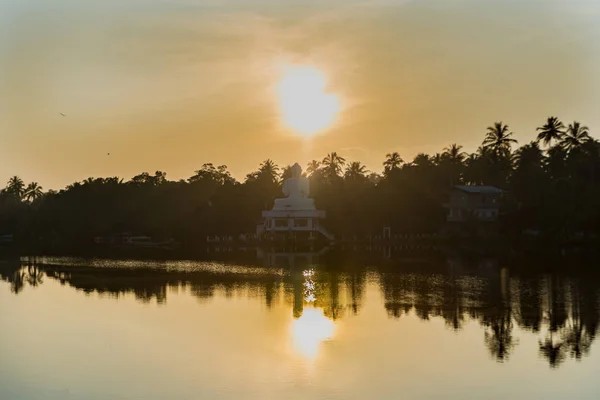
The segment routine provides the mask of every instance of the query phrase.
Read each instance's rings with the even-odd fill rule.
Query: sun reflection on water
[[[303,284],[304,288],[304,300],[308,303],[313,303],[316,301],[315,290],[315,284],[312,278],[314,275],[314,270],[310,269],[310,270],[303,271],[303,275],[305,279]]]
[[[303,296],[306,303],[311,304],[311,306],[304,308],[300,317],[292,321],[291,329],[293,346],[296,351],[307,359],[314,359],[318,354],[321,343],[333,337],[335,329],[335,323],[325,316],[322,308],[316,308],[312,305],[316,302],[315,283],[313,279],[315,271],[311,269],[303,272]]]
[[[301,317],[293,321],[292,326],[292,337],[294,348],[300,354],[309,359],[314,359],[318,354],[320,343],[333,337],[335,327],[334,323],[323,314],[323,310],[311,307],[304,309],[303,313]]]

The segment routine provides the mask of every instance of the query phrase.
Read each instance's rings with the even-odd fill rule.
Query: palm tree
[[[307,175],[310,176],[320,169],[321,167],[321,162],[320,162],[316,160],[312,160],[312,161],[308,163],[306,171]]]
[[[548,147],[552,146],[551,145],[553,140],[558,141],[563,137],[564,133],[564,124],[557,118],[552,116],[547,119],[547,123],[535,130],[539,131],[537,138],[537,142],[541,142]]]
[[[538,199],[542,190],[545,186],[546,178],[544,171],[544,156],[537,141],[532,141],[516,150],[513,158],[514,164],[514,170],[511,177],[511,190],[516,197],[520,199],[520,208],[525,203]],[[527,217],[532,216],[532,213],[526,212]]]
[[[279,183],[279,168],[271,159],[267,159],[260,164],[258,170],[247,174],[246,177],[246,182],[267,181],[273,183]]]
[[[549,172],[551,177],[555,179],[566,175],[567,171],[566,163],[567,155],[567,151],[563,147],[559,145],[555,145],[547,150],[547,156],[545,164],[547,172]]]
[[[358,161],[354,161],[356,162],[352,162],[347,166],[344,177],[350,180],[358,180],[366,178],[366,175],[371,171],[368,171],[365,165]]]
[[[463,146],[455,144],[452,144],[448,147],[444,148],[443,156],[447,158],[452,164],[462,164],[465,159],[467,155],[466,153],[461,151]]]
[[[426,154],[424,153],[420,153],[416,155],[411,164],[416,167],[422,167],[420,168],[428,167],[432,165],[432,161],[430,157]]]
[[[488,127],[487,130],[486,136],[483,142],[483,147],[489,147],[497,153],[505,153],[510,152],[511,147],[512,143],[517,143],[517,141],[511,137],[514,133],[509,131],[509,126],[500,122],[495,122],[492,126]]]
[[[278,174],[279,168],[275,162],[270,159],[267,159],[260,164],[258,172],[259,172],[259,175],[268,178],[273,181],[277,181]]]
[[[26,200],[32,202],[39,198],[43,196],[43,188],[36,182],[32,182],[25,188],[24,192],[24,196]]]
[[[450,146],[443,149],[443,153],[439,157],[436,153],[436,160],[433,161],[439,166],[444,175],[452,186],[461,182],[464,174],[464,169],[466,165],[467,153],[461,151],[463,147],[456,144],[451,144]]]
[[[6,192],[16,195],[20,198],[22,198],[24,193],[25,185],[23,181],[20,177],[16,176],[12,176],[7,183]]]
[[[386,154],[386,159],[383,163],[384,169],[384,173],[388,173],[393,170],[398,169],[402,164],[404,162],[398,152],[392,152],[394,153],[390,153]]]
[[[283,167],[280,177],[281,182],[282,181],[286,181],[285,180],[292,177],[292,166],[290,165],[286,165],[288,166]]]
[[[323,159],[322,164],[325,168],[330,178],[335,176],[339,176],[342,171],[342,167],[345,165],[346,161],[343,157],[339,156],[336,152],[332,152]]]
[[[562,139],[560,144],[565,150],[570,151],[579,147],[588,140],[590,139],[589,133],[589,129],[587,126],[583,126],[578,122],[576,121],[569,125],[565,134]]]
[[[525,145],[524,145],[518,149],[515,153],[514,159],[519,169],[520,168],[526,166],[531,166],[536,167],[542,165],[543,157],[542,151],[539,146],[538,142],[534,141],[530,143]]]

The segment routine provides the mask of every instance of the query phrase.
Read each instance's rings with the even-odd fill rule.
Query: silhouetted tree
[[[232,184],[236,183],[235,179],[233,178],[228,170],[226,165],[220,165],[216,167],[211,163],[204,163],[199,170],[195,171],[195,173],[192,177],[188,178],[188,182],[192,183],[203,180],[209,180],[217,183],[222,185],[227,184]]]
[[[461,165],[464,161],[468,153],[462,152],[462,146],[456,144],[452,144],[448,147],[444,148],[444,152],[443,155],[453,164]]]
[[[346,180],[358,181],[362,182],[366,180],[366,176],[369,172],[365,166],[360,162],[356,161],[350,163],[347,167],[344,176]]]
[[[271,159],[267,159],[261,163],[258,170],[254,172],[247,175],[246,179],[247,181],[262,180],[268,181],[274,183],[278,181],[279,173],[278,174],[279,168]]]
[[[328,179],[332,180],[335,178],[339,177],[345,164],[346,164],[346,160],[342,157],[337,154],[337,152],[332,152],[327,155],[322,161],[322,165],[327,175]]]
[[[590,139],[589,132],[589,127],[583,126],[578,122],[576,121],[571,124],[568,127],[560,142],[562,147],[566,150],[570,152],[578,148],[584,143]]]
[[[548,117],[547,122],[542,126],[537,128],[536,130],[539,131],[537,138],[537,142],[542,142],[545,146],[550,147],[553,141],[557,142],[561,140],[565,132],[563,123],[557,118],[552,116],[553,117]]]
[[[483,145],[486,147],[488,147],[497,153],[505,153],[503,154],[510,153],[511,145],[518,142],[512,137],[513,133],[509,131],[509,126],[500,122],[495,122],[492,126],[488,127],[485,139],[484,138]]]
[[[33,182],[29,184],[28,184],[24,191],[23,195],[26,200],[30,202],[32,202],[38,199],[43,196],[43,189],[37,182]]]
[[[384,169],[384,175],[386,175],[393,171],[397,170],[400,168],[404,161],[403,160],[400,156],[398,152],[392,152],[394,153],[390,153],[386,154],[386,159],[383,163]]]
[[[405,163],[396,151],[385,155],[382,174],[368,171],[362,163],[355,161],[349,164],[336,152],[329,153],[322,161],[312,160],[305,171],[310,183],[310,192],[318,208],[327,210],[326,227],[337,235],[365,238],[369,235],[380,235],[382,227],[390,227],[394,233],[435,233],[445,226],[444,205],[454,184],[495,185],[504,190],[499,231],[516,235],[527,229],[537,229],[548,238],[569,239],[577,235],[592,238],[600,232],[600,143],[590,138],[589,129],[576,122],[570,124],[564,135],[562,123],[553,116],[537,132],[539,141],[551,147],[542,152],[538,143],[528,143],[512,152],[515,141],[507,125],[499,121],[489,127],[481,147],[467,155],[459,144],[452,144],[436,154],[418,153],[411,162]],[[90,178],[68,185],[65,189],[43,195],[42,188],[34,182],[27,187],[20,178],[14,176],[0,193],[0,233],[13,233],[17,239],[28,242],[81,244],[90,243],[95,236],[134,233],[174,239],[191,244],[203,240],[209,235],[233,235],[254,232],[262,210],[271,208],[275,198],[282,196],[281,184],[291,173],[288,165],[282,170],[268,158],[254,171],[247,174],[243,182],[237,182],[224,165],[204,164],[186,180],[170,181],[162,171],[140,173],[124,183],[120,177]]]
[[[20,199],[23,198],[24,191],[25,189],[25,185],[23,181],[20,177],[16,176],[12,176],[8,181],[6,189],[5,189],[7,193],[12,194],[16,196]]]
[[[306,171],[307,175],[310,176],[314,173],[320,170],[321,166],[321,162],[320,162],[316,160],[312,160],[308,165]]]
[[[282,170],[280,177],[280,179],[282,182],[286,180],[287,179],[292,177],[292,166],[290,165],[286,165]]]

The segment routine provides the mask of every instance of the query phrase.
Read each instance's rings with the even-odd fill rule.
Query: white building
[[[283,193],[288,197],[275,200],[274,206],[271,210],[262,212],[263,219],[262,223],[257,226],[257,236],[261,237],[266,235],[277,236],[285,236],[286,238],[303,239],[316,239],[320,234],[329,240],[333,240],[333,236],[322,226],[321,222],[326,216],[325,211],[317,210],[314,204],[314,200],[308,197],[310,193],[309,188],[309,182],[308,178],[302,176],[302,167],[297,163],[292,166],[292,177],[284,181],[283,188]]]
[[[498,220],[500,204],[500,198],[503,193],[501,189],[491,186],[459,185],[453,187],[450,196],[450,201],[444,205],[447,210],[447,222],[464,222],[470,219],[493,222]]]

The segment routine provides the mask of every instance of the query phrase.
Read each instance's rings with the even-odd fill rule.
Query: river
[[[599,321],[600,282],[591,275],[523,271],[489,258],[469,263],[450,259],[432,266],[415,259],[392,265],[363,262],[321,263],[312,257],[298,260],[285,253],[266,258],[267,262],[214,261],[116,260],[56,257],[11,259],[0,262],[0,399],[371,399],[503,399],[507,398],[596,399],[600,396],[600,351],[595,340]]]

